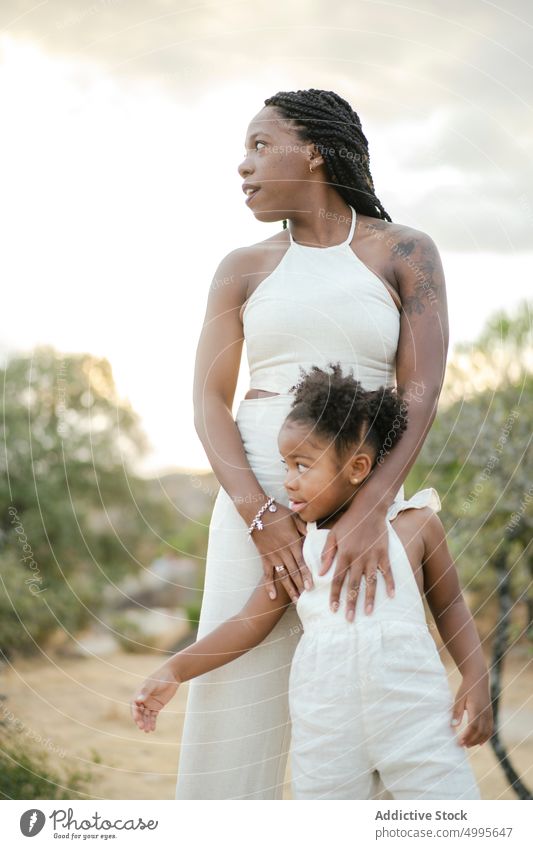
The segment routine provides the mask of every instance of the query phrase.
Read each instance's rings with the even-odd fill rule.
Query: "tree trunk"
[[[506,777],[518,798],[530,801],[533,797],[516,772],[511,763],[499,733],[499,708],[504,660],[508,645],[508,637],[512,606],[512,602],[509,573],[507,569],[507,552],[504,544],[495,561],[498,583],[499,614],[493,648],[491,678],[491,698],[494,717],[494,732],[490,740],[491,745]]]

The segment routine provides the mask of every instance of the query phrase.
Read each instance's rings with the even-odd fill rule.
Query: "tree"
[[[11,358],[2,373],[3,405],[0,500],[2,506],[0,522],[0,649],[8,654],[14,649],[33,650],[57,627],[70,632],[98,617],[102,588],[126,574],[154,555],[159,541],[150,524],[155,514],[168,518],[170,508],[146,498],[146,483],[134,475],[133,466],[149,447],[138,418],[128,401],[118,396],[109,361],[86,354],[61,355],[50,347],[38,347],[30,356],[21,355]]]

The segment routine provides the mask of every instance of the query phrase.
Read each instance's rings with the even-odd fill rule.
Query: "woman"
[[[302,367],[323,366],[334,359],[351,368],[366,390],[396,384],[410,416],[407,431],[363,485],[351,504],[328,533],[323,556],[324,573],[337,555],[330,604],[337,608],[344,580],[348,587],[347,618],[353,620],[361,575],[366,577],[365,612],[371,615],[378,565],[384,575],[389,594],[395,588],[387,553],[386,514],[394,499],[403,497],[403,483],[419,452],[434,418],[445,370],[448,341],[447,309],[442,265],[434,242],[425,234],[392,221],[375,194],[369,167],[368,145],[358,117],[345,100],[333,92],[310,90],[276,93],[250,122],[245,144],[246,155],[239,167],[247,204],[259,222],[285,221],[283,231],[257,244],[232,251],[220,262],[211,285],[197,353],[194,384],[195,427],[221,487],[215,502],[209,532],[204,595],[198,633],[199,639],[241,609],[261,575],[265,574],[267,591],[275,598],[277,580],[295,601],[313,579],[301,556],[305,526],[297,516],[298,505],[289,505],[283,486],[284,473],[276,441]],[[230,665],[208,673],[190,683],[176,791],[177,799],[281,799],[290,735],[287,694],[290,663],[301,633],[295,607],[290,607],[262,644]],[[244,340],[252,384],[233,419],[232,408]]]

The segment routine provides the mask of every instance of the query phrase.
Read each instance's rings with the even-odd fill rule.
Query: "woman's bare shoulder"
[[[262,273],[268,274],[277,264],[288,247],[288,237],[283,230],[266,239],[253,244],[237,247],[224,256],[216,269],[212,284],[212,290],[218,290],[224,288],[229,291],[227,297],[231,299],[236,299],[242,305],[249,295],[251,289],[260,282]]]
[[[412,250],[416,244],[432,242],[431,238],[428,234],[409,225],[374,218],[366,215],[358,214],[357,219],[360,227],[365,233],[385,242],[389,247],[407,251]],[[413,247],[409,247],[412,242]]]
[[[263,240],[251,244],[238,247],[229,252],[223,259],[221,263],[228,267],[233,267],[236,272],[239,271],[255,269],[257,271],[257,262],[265,259],[273,253],[288,248],[289,238],[286,231],[282,230],[277,233]]]

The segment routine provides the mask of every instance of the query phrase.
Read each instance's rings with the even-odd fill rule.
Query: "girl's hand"
[[[458,741],[461,746],[470,747],[474,745],[481,745],[493,735],[493,715],[488,684],[486,676],[464,676],[455,698],[451,722],[452,727],[460,725],[465,709],[468,716],[468,724]]]
[[[277,503],[277,510],[274,514],[267,510],[262,516],[263,530],[253,530],[251,537],[262,557],[266,589],[272,599],[277,598],[276,583],[280,582],[294,603],[296,603],[301,592],[305,589],[311,589],[313,585],[312,575],[303,558],[302,550],[306,529],[306,523],[284,505]],[[275,565],[285,565],[285,570],[279,572],[274,569]]]
[[[323,564],[318,575],[324,575],[329,570],[336,554],[337,560],[335,572],[331,582],[330,607],[334,613],[338,610],[342,586],[348,576],[347,609],[346,617],[349,621],[353,621],[361,577],[364,573],[366,582],[365,605],[365,613],[372,613],[376,589],[376,570],[381,571],[385,579],[387,590],[390,596],[394,596],[394,582],[390,565],[388,547],[388,533],[386,522],[387,506],[382,503],[370,510],[367,502],[355,496],[349,511],[345,512],[337,521],[327,536],[321,558]]]
[[[181,682],[175,671],[169,664],[165,663],[144,681],[136,696],[131,700],[131,715],[136,725],[142,730],[148,733],[155,730],[156,722],[159,711],[166,705],[175,694]]]

